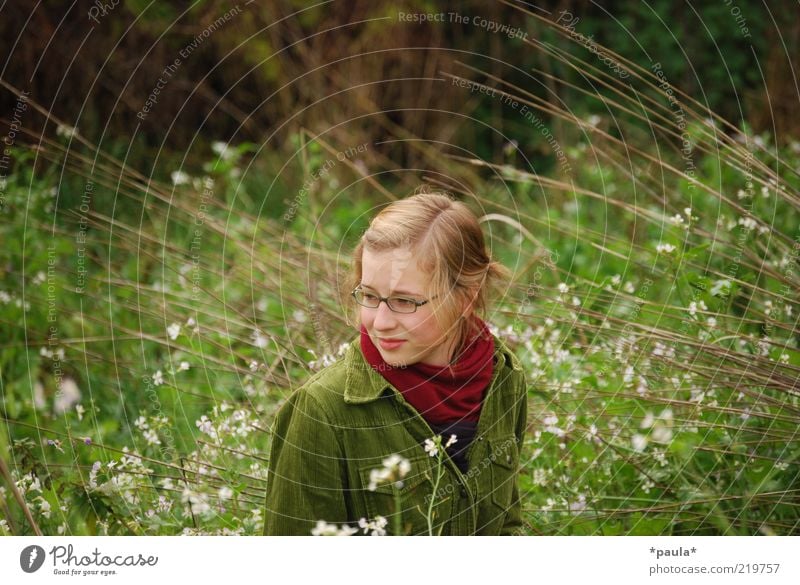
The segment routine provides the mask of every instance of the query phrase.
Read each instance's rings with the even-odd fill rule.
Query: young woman
[[[308,535],[332,528],[340,532],[405,534],[484,535],[522,534],[522,525],[517,480],[520,450],[526,426],[527,391],[523,370],[516,357],[489,330],[478,314],[485,313],[488,287],[509,272],[488,256],[478,220],[465,205],[439,193],[423,193],[392,203],[375,217],[355,249],[351,299],[361,334],[350,345],[343,358],[314,375],[281,406],[273,427],[267,483],[264,535]]]

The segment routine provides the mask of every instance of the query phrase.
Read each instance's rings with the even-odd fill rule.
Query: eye
[[[363,299],[368,302],[373,302],[378,301],[379,297],[376,295],[372,293],[366,292],[362,292]]]
[[[392,303],[396,308],[401,309],[410,309],[416,307],[416,302],[412,299],[401,297],[392,297]]]

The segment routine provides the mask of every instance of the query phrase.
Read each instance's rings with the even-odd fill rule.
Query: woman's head
[[[363,325],[386,362],[398,366],[422,362],[434,365],[444,365],[457,358],[457,350],[476,332],[477,316],[485,311],[488,288],[496,279],[506,277],[508,272],[502,265],[492,261],[486,250],[483,235],[476,217],[467,206],[441,193],[422,193],[392,203],[376,216],[354,250],[352,289],[358,287],[373,300],[377,297],[404,297],[412,301],[427,301],[411,313],[394,312],[383,302],[374,309],[355,304],[356,320]],[[394,346],[385,340],[404,340]],[[411,309],[411,303],[405,302],[406,308]]]

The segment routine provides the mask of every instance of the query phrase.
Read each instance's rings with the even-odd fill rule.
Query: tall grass
[[[565,51],[565,43],[580,43],[568,29],[531,13],[527,16],[563,37],[558,44],[526,39],[525,48],[575,74],[526,73],[527,83],[511,83],[512,64],[451,61],[433,74],[445,83],[463,80],[495,92],[493,100],[519,113],[519,126],[539,135],[553,170],[545,176],[536,169],[543,158],[508,145],[508,163],[489,162],[423,131],[412,133],[363,96],[359,107],[370,115],[331,135],[300,129],[284,148],[216,144],[205,165],[177,170],[169,184],[129,167],[32,101],[24,130],[14,147],[15,167],[4,188],[0,365],[3,400],[0,458],[3,462],[2,530],[15,534],[260,534],[271,419],[285,397],[313,371],[335,360],[356,331],[346,321],[342,284],[349,265],[349,248],[378,206],[405,193],[417,179],[448,189],[480,211],[493,253],[516,272],[488,319],[524,362],[530,383],[529,423],[520,482],[529,534],[794,534],[800,522],[798,295],[798,145],[784,149],[724,120],[667,81],[602,47],[629,74],[624,79],[599,63],[592,51]],[[359,142],[358,126],[376,118],[396,145],[426,167],[406,174],[374,152],[345,154]],[[549,88],[568,85],[596,103],[596,114],[580,116],[534,88],[544,81]],[[353,109],[344,92],[326,99],[331,113]],[[244,178],[258,173],[269,177],[265,192],[257,192]],[[426,116],[459,119],[464,113],[426,112]],[[334,86],[346,90],[347,79],[333,75]]]

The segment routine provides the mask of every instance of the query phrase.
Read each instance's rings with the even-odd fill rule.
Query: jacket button
[[[507,454],[506,459],[507,463],[511,463],[512,462],[512,458],[510,454]]]

